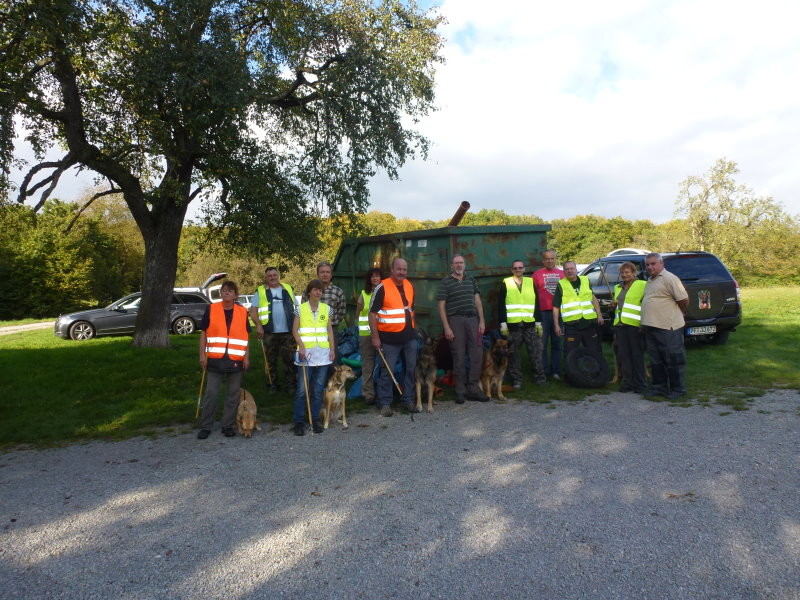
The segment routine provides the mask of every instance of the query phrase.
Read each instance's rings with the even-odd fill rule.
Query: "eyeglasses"
[[[512,267],[513,270],[524,270],[524,266],[520,266],[518,267]]]

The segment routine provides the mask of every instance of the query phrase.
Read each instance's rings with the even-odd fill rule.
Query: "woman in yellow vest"
[[[333,332],[330,320],[330,309],[328,305],[320,301],[323,290],[323,282],[315,279],[308,284],[305,295],[309,299],[296,309],[292,332],[297,345],[297,352],[295,362],[299,371],[293,412],[294,434],[300,436],[305,435],[306,385],[308,385],[311,408],[311,418],[314,433],[320,433],[324,431],[319,415],[322,403],[323,391],[326,385],[329,367],[333,360],[335,351]]]
[[[614,291],[614,334],[616,353],[616,357],[620,367],[622,380],[620,384],[620,392],[644,393],[646,389],[646,378],[644,358],[644,339],[641,334],[641,308],[646,282],[638,279],[636,266],[630,262],[625,262],[620,267],[620,277],[622,282],[616,285]]]
[[[356,305],[356,320],[359,332],[359,349],[362,365],[361,386],[361,394],[367,405],[375,405],[375,390],[373,374],[374,369],[376,352],[371,340],[371,334],[369,324],[369,310],[373,290],[383,278],[380,268],[371,268],[365,274],[364,289],[359,296]]]
[[[202,329],[199,345],[199,361],[207,375],[207,385],[198,439],[205,439],[210,435],[216,411],[218,394],[223,376],[227,376],[225,404],[221,424],[222,433],[227,437],[235,437],[234,422],[239,400],[243,371],[249,368],[248,341],[250,328],[246,308],[234,302],[238,296],[238,287],[233,281],[224,281],[220,291],[223,301],[209,305],[197,328]]]

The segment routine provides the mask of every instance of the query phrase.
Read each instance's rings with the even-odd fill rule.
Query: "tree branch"
[[[72,219],[62,232],[66,234],[69,232],[81,214],[96,200],[107,195],[121,193],[121,189],[113,187],[113,183],[111,183],[112,187],[110,189],[94,194],[75,214]]]
[[[32,197],[41,187],[48,186],[42,193],[39,200],[33,209],[33,213],[39,211],[56,186],[62,174],[69,168],[79,162],[71,151],[59,161],[50,161],[41,163],[31,168],[24,178],[19,188],[19,193],[17,199],[18,203],[23,204],[27,198]],[[54,168],[53,173],[29,188],[29,186],[34,176],[40,171],[49,168]]]

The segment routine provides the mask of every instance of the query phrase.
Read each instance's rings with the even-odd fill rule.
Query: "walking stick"
[[[203,369],[201,380],[200,391],[199,391],[195,418],[197,419],[199,417],[203,386],[206,372],[205,367]]]
[[[401,396],[403,395],[403,391],[396,379],[391,368],[390,367],[381,348],[378,348],[378,352],[380,355],[387,370],[388,371],[393,382]]]
[[[307,369],[307,358],[302,366],[303,368],[303,375],[308,417],[311,433],[313,436],[313,424],[312,417],[308,384]]]
[[[263,341],[260,341],[264,363],[265,374],[266,374],[270,386],[274,385],[271,375],[265,350],[263,343]]]

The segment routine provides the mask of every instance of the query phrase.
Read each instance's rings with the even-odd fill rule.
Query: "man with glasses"
[[[520,353],[522,344],[526,346],[531,363],[533,377],[537,384],[543,384],[547,382],[541,363],[542,351],[541,339],[536,335],[535,311],[536,305],[536,295],[532,278],[524,277],[524,261],[515,259],[512,263],[512,276],[504,279],[502,291],[503,301],[499,303],[498,317],[501,331],[508,338],[510,354],[508,370],[515,390],[521,389],[523,378]]]
[[[651,362],[652,381],[647,394],[666,397],[673,400],[678,399],[686,394],[685,379],[684,316],[688,303],[688,295],[680,279],[665,269],[662,257],[657,253],[650,253],[645,258],[645,266],[648,278],[642,301],[642,315],[641,324],[644,329],[648,355]]]

